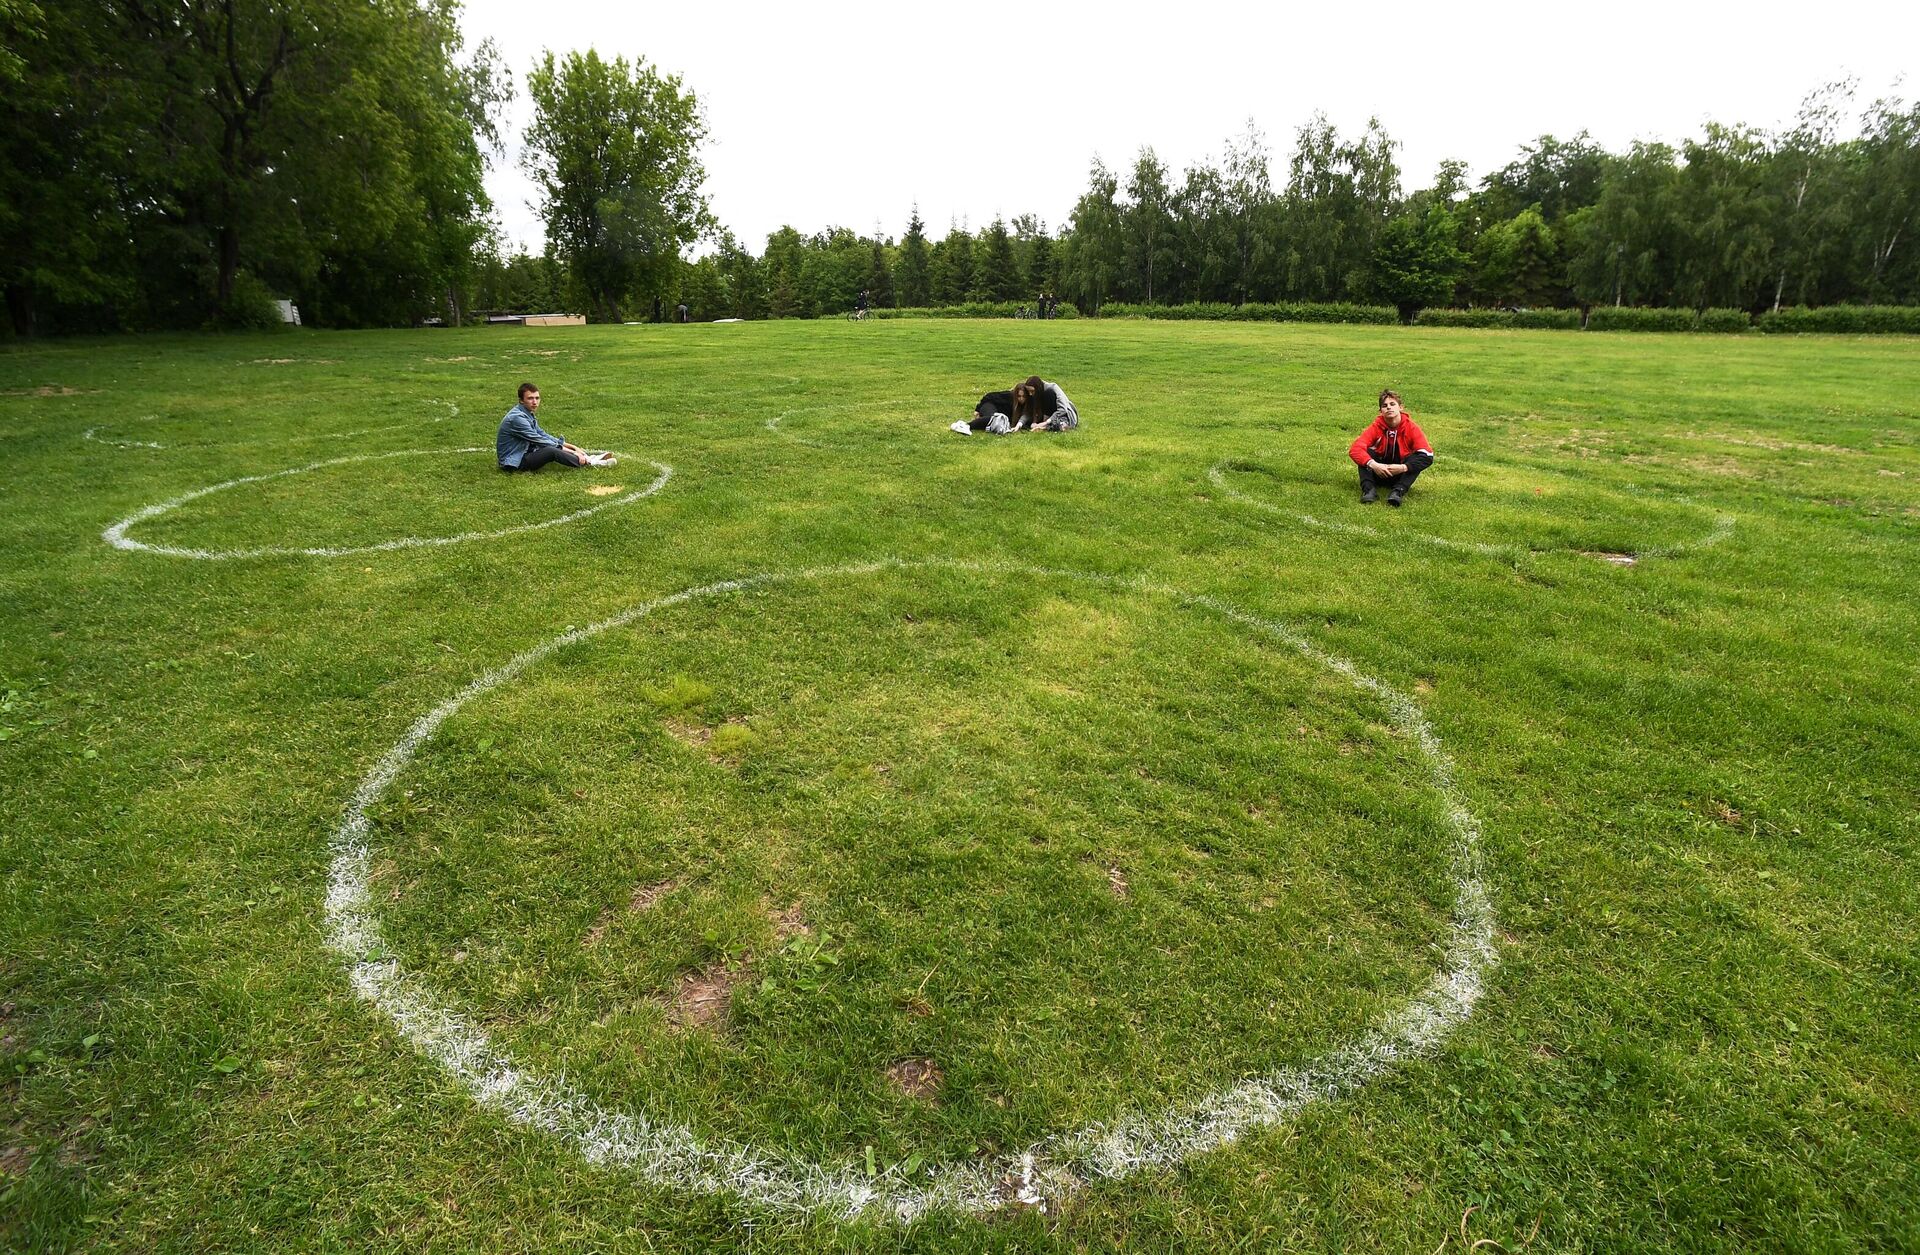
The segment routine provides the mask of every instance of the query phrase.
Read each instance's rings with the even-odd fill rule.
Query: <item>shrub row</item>
[[[958,305],[934,307],[877,308],[869,309],[868,317],[881,319],[990,318],[1012,318],[1022,307],[1031,313],[1037,308],[1032,302],[971,302]],[[1066,319],[1080,317],[1073,304],[1061,302],[1052,317]]]
[[[1793,307],[1765,313],[1759,319],[1759,330],[1769,333],[1908,334],[1920,334],[1920,306],[1831,305],[1817,308]]]
[[[1177,305],[1152,305],[1112,302],[1100,307],[1099,316],[1103,318],[1144,318],[1158,320],[1198,320],[1373,324],[1392,324],[1399,320],[1393,307],[1340,303],[1283,302],[1266,303],[1252,302],[1239,306],[1218,302],[1202,302]]]
[[[1738,333],[1750,330],[1752,323],[1746,311],[1737,309],[1711,309],[1698,312],[1688,309],[1620,307],[1604,306],[1591,308],[1585,329],[1590,331]],[[1421,311],[1414,320],[1421,326],[1573,330],[1582,327],[1578,310],[1544,309],[1526,311],[1431,309]]]
[[[1482,309],[1436,309],[1421,310],[1415,320],[1418,325],[1433,326],[1482,328],[1545,329],[1566,330],[1580,328],[1580,316],[1578,310],[1545,309],[1518,311]]]

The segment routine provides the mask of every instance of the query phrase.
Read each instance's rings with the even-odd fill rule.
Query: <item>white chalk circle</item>
[[[447,536],[401,537],[367,545],[344,547],[267,546],[249,549],[210,550],[151,544],[128,537],[128,530],[205,496],[239,486],[307,473],[332,466],[392,458],[445,454],[494,453],[492,447],[470,447],[399,451],[354,455],[322,460],[285,470],[236,478],[192,491],[166,501],[143,508],[104,529],[102,539],[113,548],[200,560],[231,560],[278,556],[333,557],[448,545],[505,537],[565,525],[617,506],[628,504],[658,492],[672,476],[671,466],[648,460],[658,473],[650,484],[631,493],[553,518],[493,530],[466,532]]]
[[[1208,470],[1208,481],[1228,499],[1332,533],[1375,541],[1409,541],[1437,548],[1518,562],[1528,560],[1545,553],[1574,553],[1583,552],[1567,545],[1535,549],[1524,545],[1456,540],[1411,530],[1388,533],[1370,525],[1323,518],[1308,513],[1292,511],[1240,491],[1228,482],[1225,472],[1231,459],[1223,459]],[[1714,546],[1731,536],[1735,521],[1732,515],[1718,514],[1707,531],[1691,539],[1667,545],[1635,547],[1629,555],[1636,559],[1670,557]],[[1665,499],[1677,504],[1692,505],[1691,500],[1673,495]]]
[[[753,576],[688,589],[646,602],[590,626],[572,629],[478,677],[416,721],[359,783],[331,840],[332,862],[324,912],[327,945],[345,960],[353,989],[384,1012],[408,1041],[452,1075],[478,1103],[557,1138],[593,1164],[621,1168],[657,1185],[697,1192],[731,1194],[754,1205],[850,1218],[867,1213],[905,1222],[936,1208],[978,1213],[1009,1205],[1045,1206],[1093,1180],[1121,1178],[1147,1166],[1175,1164],[1292,1117],[1313,1102],[1348,1094],[1403,1060],[1432,1050],[1469,1016],[1496,961],[1494,916],[1480,868],[1478,825],[1454,787],[1450,762],[1414,700],[1284,626],[1212,598],[1143,581],[1017,565],[947,560],[884,559],[868,563]],[[403,968],[387,946],[372,902],[368,811],[407,768],[422,745],[459,709],[562,650],[670,607],[777,583],[837,580],[918,569],[959,570],[996,578],[1055,579],[1163,597],[1282,643],[1383,703],[1392,727],[1415,745],[1445,803],[1454,897],[1441,963],[1426,986],[1346,1043],[1309,1061],[1255,1076],[1200,1099],[1051,1135],[1017,1156],[933,1164],[911,1178],[895,1172],[872,1175],[857,1163],[828,1164],[698,1134],[688,1127],[642,1111],[607,1110],[565,1079],[520,1063],[496,1045],[479,1022]]]

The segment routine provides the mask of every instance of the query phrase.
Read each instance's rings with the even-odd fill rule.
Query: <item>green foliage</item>
[[[1230,321],[1389,325],[1399,321],[1398,311],[1394,307],[1334,302],[1252,302],[1238,306],[1220,302],[1191,302],[1178,305],[1152,305],[1112,302],[1102,308],[1100,316],[1104,318],[1139,318],[1182,321]]]
[[[1555,309],[1512,310],[1428,308],[1420,311],[1413,321],[1420,326],[1486,328],[1577,330],[1581,324],[1579,311]]]
[[[593,319],[621,322],[621,302],[631,294],[644,296],[664,291],[675,276],[681,251],[713,225],[702,188],[705,173],[697,152],[706,131],[697,99],[674,75],[661,75],[645,61],[604,60],[592,49],[557,60],[549,51],[527,80],[535,113],[526,133],[522,164],[542,191],[541,213],[551,245],[569,264],[569,274]]]
[[[1689,309],[1595,306],[1589,313],[1587,330],[1595,331],[1662,332],[1689,332],[1695,330],[1695,312]]]
[[[1693,330],[1700,332],[1731,334],[1743,333],[1753,329],[1753,320],[1745,309],[1716,308],[1699,311],[1695,318]]]
[[[1808,333],[1837,334],[1920,334],[1920,306],[1830,305],[1816,308],[1788,307],[1762,314],[1756,322],[1760,331],[1775,334]]]
[[[1435,203],[1419,219],[1408,213],[1387,222],[1375,246],[1369,294],[1394,305],[1404,321],[1411,321],[1417,310],[1449,300],[1469,260],[1455,242],[1459,228],[1453,215],[1443,206]]]
[[[211,325],[223,330],[242,331],[283,331],[289,327],[278,314],[272,291],[252,273],[241,271],[235,278],[229,298],[216,314]]]
[[[1017,270],[1011,238],[1003,221],[997,218],[982,233],[978,242],[977,263],[972,294],[976,300],[991,302],[1013,301],[1022,296],[1023,285]]]
[[[927,307],[902,307],[872,310],[869,316],[886,319],[987,319],[1014,318],[1023,310],[1030,314],[1036,310],[1033,301],[1002,301],[998,302],[965,302],[952,305]],[[1070,303],[1062,301],[1054,317],[1060,319],[1080,318],[1080,312]]]
[[[915,307],[925,306],[931,298],[930,251],[922,220],[915,205],[907,229],[898,248],[893,281],[895,303],[902,306]]]

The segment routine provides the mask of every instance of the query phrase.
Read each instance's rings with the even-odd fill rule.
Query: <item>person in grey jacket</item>
[[[1077,429],[1079,420],[1076,408],[1058,384],[1046,381],[1036,375],[1015,386],[1015,430],[1062,432]]]
[[[550,463],[576,468],[582,466],[609,467],[618,464],[612,453],[590,453],[541,428],[535,416],[540,404],[540,394],[536,385],[525,381],[518,388],[518,403],[508,411],[501,422],[496,435],[496,454],[499,467],[504,471],[536,471]]]

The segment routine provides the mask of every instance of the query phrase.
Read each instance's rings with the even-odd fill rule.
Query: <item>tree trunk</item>
[[[450,283],[446,290],[446,297],[450,315],[450,324],[456,328],[463,325],[462,311],[457,286]]]
[[[219,227],[216,234],[218,255],[218,265],[216,291],[216,303],[219,310],[224,312],[228,309],[233,293],[238,264],[240,244],[238,231],[230,223]]]
[[[34,292],[30,285],[22,282],[10,282],[5,285],[5,301],[15,337],[28,338],[34,335],[35,325]]]

